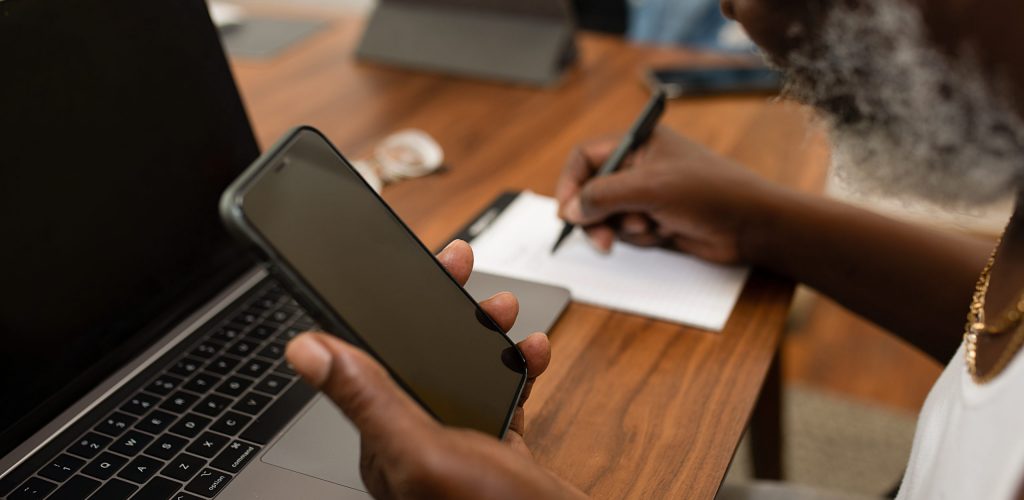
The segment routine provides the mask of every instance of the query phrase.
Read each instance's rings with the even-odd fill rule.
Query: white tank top
[[[897,499],[902,500],[977,499],[1014,500],[1024,478],[1024,352],[1018,353],[1004,371],[991,381],[981,385],[976,384],[968,374],[962,344],[931,390],[920,413],[908,465]]]

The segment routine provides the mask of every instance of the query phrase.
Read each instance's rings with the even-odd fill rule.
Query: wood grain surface
[[[532,88],[413,72],[356,61],[352,54],[364,21],[357,17],[332,17],[329,28],[272,60],[234,60],[234,71],[262,146],[267,146],[291,126],[305,122],[322,130],[351,159],[366,154],[378,138],[404,127],[428,130],[445,148],[447,168],[439,174],[386,187],[384,197],[430,248],[440,243],[503,190],[526,189],[550,196],[564,159],[575,144],[595,136],[623,132],[649,97],[640,75],[651,64],[698,64],[718,62],[722,59],[680,50],[630,45],[613,36],[580,34],[581,59],[557,87]],[[723,333],[712,333],[574,303],[551,332],[554,361],[537,386],[528,405],[528,440],[538,461],[594,496],[602,498],[713,498],[726,472],[779,343],[793,289],[790,283],[755,271]],[[756,97],[671,101],[663,123],[777,181],[805,190],[820,189],[827,152],[819,134],[809,131],[807,116],[798,108]]]

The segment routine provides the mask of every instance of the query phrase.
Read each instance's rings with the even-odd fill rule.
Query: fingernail
[[[311,335],[305,334],[293,339],[287,349],[287,357],[298,373],[310,384],[319,387],[327,380],[331,367],[332,362],[331,355],[325,347]]]
[[[579,222],[582,218],[582,209],[579,198],[575,197],[567,204],[564,212],[565,218],[570,222]]]
[[[610,248],[605,248],[599,243],[597,238],[588,236],[586,239],[591,245],[595,250],[604,255],[610,254]]]
[[[637,235],[645,233],[647,230],[646,224],[639,220],[631,218],[626,218],[623,224],[623,231],[628,234],[633,235]]]
[[[449,243],[439,252],[437,256],[439,261],[446,265],[450,263],[450,256],[446,252],[459,240],[454,240]]]

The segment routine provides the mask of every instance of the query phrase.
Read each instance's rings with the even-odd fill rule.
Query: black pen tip
[[[575,226],[570,223],[566,223],[563,228],[551,251],[551,254],[554,254],[562,243],[573,230]]]

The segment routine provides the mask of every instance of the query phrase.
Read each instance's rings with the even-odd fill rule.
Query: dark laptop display
[[[0,301],[0,393],[0,457],[165,332],[170,323],[216,293],[252,264],[231,245],[217,217],[217,202],[222,189],[259,154],[226,61],[202,0],[0,0],[0,251],[3,297]]]

